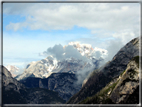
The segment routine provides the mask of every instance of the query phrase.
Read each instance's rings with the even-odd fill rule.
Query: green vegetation
[[[40,104],[45,104],[43,103],[48,104],[49,104],[53,102],[57,102],[64,103],[66,102],[58,96],[58,93],[47,89],[41,88],[32,88],[28,89],[27,93],[28,91],[27,95],[33,94],[31,95],[36,97],[36,93],[38,92],[38,95],[39,93],[41,99],[38,99],[38,100]],[[30,99],[30,96],[28,96],[28,99]]]
[[[59,103],[65,103],[65,101],[59,97],[57,92],[53,92],[53,91],[41,88],[35,88],[23,89],[25,90],[21,89],[20,88],[20,92],[16,91],[12,88],[8,90],[5,90],[5,87],[3,87],[3,92],[2,96],[3,100],[3,104],[28,104],[30,102],[35,100],[35,98],[38,102],[38,104],[44,104]]]
[[[3,92],[2,95],[3,101],[2,99],[3,104],[26,104],[26,100],[19,94],[21,93],[17,93],[19,92],[12,90],[14,89],[6,90],[3,88]]]
[[[88,97],[84,100],[81,102],[79,103],[84,104],[113,104],[113,103],[109,97],[109,96],[115,87],[119,81],[117,81],[111,85],[110,84],[110,83],[99,92],[93,96],[92,97]],[[110,92],[108,96],[108,93],[110,90],[111,92]]]
[[[125,70],[119,75],[122,76],[124,74]]]
[[[99,92],[99,96],[103,96],[102,97],[106,96],[109,91],[111,91],[112,92],[116,85],[117,85],[118,81],[117,82],[112,84],[111,86],[107,87],[106,87]],[[110,94],[111,94],[111,93],[110,92]]]

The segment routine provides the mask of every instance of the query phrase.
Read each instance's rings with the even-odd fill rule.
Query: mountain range
[[[26,79],[28,77],[32,77],[45,78],[49,77],[52,73],[57,73],[66,72],[75,73],[84,69],[88,69],[92,68],[93,69],[97,69],[104,60],[104,59],[107,55],[107,50],[98,48],[94,48],[94,50],[91,45],[85,44],[79,44],[79,42],[70,42],[69,44],[63,47],[64,49],[68,46],[72,46],[75,49],[80,53],[80,56],[82,56],[86,57],[87,60],[80,59],[72,57],[66,58],[62,60],[57,60],[56,57],[51,56],[53,55],[50,55],[44,59],[40,60],[41,61],[34,62],[34,61],[27,65],[23,73],[19,75],[18,74],[15,78],[18,80]],[[66,53],[63,53],[63,55],[66,55]],[[90,71],[91,70],[88,70],[88,74]],[[99,57],[96,55],[99,54]],[[96,56],[98,57],[95,57]]]
[[[139,72],[140,74],[139,67],[140,63],[139,60],[140,56],[139,55],[139,38],[134,38],[118,51],[111,61],[108,61],[107,63],[100,67],[100,65],[104,60],[108,52],[102,49],[98,49],[99,53],[98,55],[97,48],[93,49],[90,45],[81,45],[75,42],[68,43],[79,51],[81,55],[87,57],[89,61],[85,62],[83,60],[72,58],[62,60],[58,60],[52,56],[48,56],[48,57],[40,61],[32,62],[28,64],[23,74],[16,77],[16,79],[12,77],[11,73],[4,67],[2,65],[3,73],[2,71],[3,80],[2,85],[3,83],[3,92],[2,96],[4,100],[3,104],[12,104],[16,103],[16,99],[19,104],[27,103],[34,104],[49,104],[53,103],[57,104],[57,103],[76,104],[139,104],[139,89],[140,85],[139,81],[140,77]],[[81,75],[81,74],[85,68],[85,75]],[[68,46],[64,46],[65,49]],[[95,57],[99,55],[101,57]],[[81,78],[81,82],[78,82]]]

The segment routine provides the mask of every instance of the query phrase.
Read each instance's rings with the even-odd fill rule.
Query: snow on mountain
[[[78,42],[71,42],[67,45],[72,45],[74,47],[80,52],[83,57],[85,55],[89,58],[93,57],[98,58],[95,56],[93,56],[97,53],[95,52],[99,52],[100,53],[100,57],[105,58],[103,57],[107,56],[108,53],[107,50],[95,47],[93,50],[93,47],[89,44],[81,44]]]
[[[93,67],[94,69],[98,68],[99,64],[103,61],[103,59],[107,54],[107,50],[101,49],[96,47],[93,49],[91,45],[87,44],[81,44],[78,42],[71,42],[66,46],[64,46],[64,50],[68,45],[71,45],[76,49],[79,51],[82,56],[86,56],[88,60],[86,61],[79,59],[71,57],[63,59],[64,60],[58,60],[54,57],[51,55],[40,61],[34,62],[30,62],[32,63],[28,64],[23,74],[20,75],[15,78],[18,80],[20,80],[28,77],[31,76],[42,78],[46,78],[50,76],[53,73],[59,73],[63,72],[76,73],[79,71],[83,71],[82,70],[87,68],[91,68]],[[63,53],[64,56],[67,53]]]
[[[19,71],[19,68],[13,65],[8,65],[5,67],[9,70],[7,71],[10,71],[13,77],[15,77]]]

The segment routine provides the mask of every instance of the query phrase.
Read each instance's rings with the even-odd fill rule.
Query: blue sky
[[[105,49],[114,54],[119,50],[121,46],[122,46],[135,37],[139,37],[140,28],[139,30],[140,22],[140,5],[135,3],[129,4],[124,3],[120,4],[120,3],[116,4],[110,3],[80,3],[76,4],[74,3],[64,4],[60,3],[46,4],[48,3],[42,4],[37,3],[33,4],[32,3],[22,4],[19,3],[18,5],[14,3],[10,4],[5,3],[3,9],[3,64],[6,65],[10,64],[11,65],[15,65],[19,67],[23,67],[27,64],[33,61],[37,61],[46,57],[38,55],[48,49],[46,48],[52,47],[56,44],[67,45],[71,41],[78,41],[82,43],[90,44],[94,47],[97,47]],[[114,45],[117,50],[113,51],[114,50],[109,48],[110,45]],[[119,46],[111,43],[115,43],[113,42],[117,40],[120,44]]]

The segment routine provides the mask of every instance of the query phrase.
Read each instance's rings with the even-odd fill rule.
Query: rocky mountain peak
[[[13,77],[14,77],[18,74],[15,74],[19,72],[19,68],[13,65],[6,65],[8,66],[4,66],[8,69],[8,72],[9,70]]]
[[[79,42],[71,42],[67,45],[71,45],[75,48],[80,52],[82,56],[85,56],[89,58],[89,59],[93,59],[93,58],[97,59],[104,58],[108,55],[108,51],[107,50],[96,47],[94,48],[89,44],[82,44]]]
[[[36,62],[32,62],[29,64],[27,66],[23,74],[20,75],[15,78],[19,80],[20,80],[30,76],[33,76],[41,78],[45,78],[49,77],[52,73],[63,72],[67,72],[74,73],[78,71],[83,70],[85,68],[90,68],[92,67],[97,68],[99,65],[103,60],[103,56],[107,55],[107,51],[103,49],[97,48],[93,49],[91,45],[87,44],[81,44],[78,42],[71,42],[66,46],[63,47],[65,48],[69,45],[71,45],[80,52],[80,55],[84,56],[84,54],[87,58],[82,59],[78,59],[73,57],[68,57],[61,60],[57,60],[54,56],[50,55],[44,59],[41,60]],[[100,56],[95,55],[98,54],[97,52],[99,52],[99,54]],[[63,53],[63,55],[66,55],[66,53]]]

